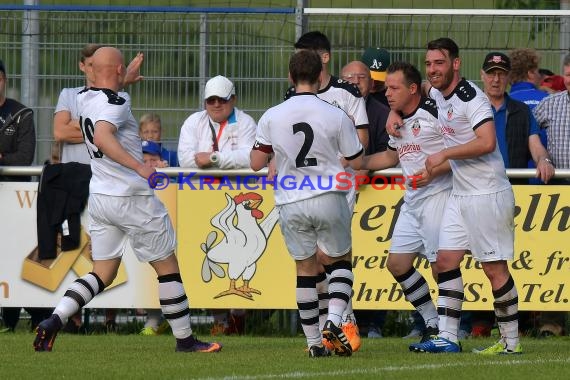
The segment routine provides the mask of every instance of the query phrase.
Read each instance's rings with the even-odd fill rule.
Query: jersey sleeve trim
[[[273,150],[272,145],[267,145],[263,144],[258,141],[256,141],[253,146],[252,150],[258,150],[264,153],[268,154],[273,153]]]
[[[349,161],[353,160],[359,157],[363,153],[364,149],[362,148],[358,153],[354,155],[349,157],[345,157],[346,160]]]
[[[492,116],[491,118],[486,118],[482,120],[474,126],[473,125],[473,130],[475,130],[485,123],[493,120]]]

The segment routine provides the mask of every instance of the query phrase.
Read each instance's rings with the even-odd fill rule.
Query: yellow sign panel
[[[273,192],[269,190],[242,191],[204,190],[194,191],[178,191],[178,259],[180,264],[182,277],[193,308],[296,308],[295,297],[295,286],[296,282],[294,262],[287,253],[278,224],[278,213],[274,206]]]
[[[225,188],[218,190],[178,190],[178,254],[183,280],[191,298],[192,306],[198,308],[282,308],[295,309],[295,266],[287,251],[279,228],[271,190],[237,190]],[[516,206],[515,259],[509,264],[518,289],[521,310],[570,310],[567,274],[570,267],[570,253],[565,248],[563,236],[570,227],[570,196],[564,186],[516,186],[515,190]],[[358,309],[411,309],[400,288],[386,268],[387,255],[393,230],[402,202],[403,192],[398,190],[376,190],[368,186],[362,186],[352,221],[353,229],[354,307]],[[467,254],[462,264],[465,292],[464,310],[492,310],[493,299],[488,280],[477,263]],[[426,260],[418,260],[416,266],[428,281],[434,300],[437,295],[437,287]]]

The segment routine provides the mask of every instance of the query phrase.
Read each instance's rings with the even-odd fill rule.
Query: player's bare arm
[[[113,124],[105,121],[99,121],[95,124],[94,143],[101,152],[114,161],[124,166],[133,170],[143,178],[148,179],[155,171],[155,169],[145,165],[127,152],[118,141],[115,136],[116,128]]]
[[[496,144],[496,135],[494,121],[490,120],[477,127],[474,131],[476,138],[467,143],[447,148],[436,154],[429,156],[426,160],[425,166],[428,172],[432,173],[434,168],[442,164],[447,160],[455,159],[456,160],[475,158],[494,151]]]
[[[80,143],[84,141],[82,133],[80,128],[79,121],[71,118],[71,113],[68,111],[59,111],[54,116],[54,139],[58,142],[63,142],[75,144]]]
[[[396,166],[399,162],[399,158],[397,152],[394,150],[388,149],[388,150],[369,155],[363,157],[363,164],[362,168],[373,171],[387,169]]]
[[[350,157],[345,157],[346,160],[351,168],[355,170],[359,170],[363,168],[364,149],[362,149],[356,156]]]
[[[251,169],[255,171],[259,171],[260,170],[266,166],[271,155],[260,150],[255,150],[255,149],[251,151],[250,156],[250,163]]]
[[[400,114],[394,110],[390,110],[389,115],[386,122],[386,130],[389,135],[395,137],[401,137],[401,134],[399,130],[403,125],[403,120]]]
[[[144,53],[139,52],[128,65],[126,74],[121,87],[125,87],[130,84],[138,82],[144,79],[144,76],[140,76],[140,68],[143,62],[144,58]]]
[[[277,171],[275,161],[276,160],[272,159],[274,157],[270,157],[269,159],[268,166],[267,164],[268,169],[267,180],[269,181],[273,181],[273,180],[277,174]]]
[[[419,188],[424,187],[431,183],[433,179],[439,176],[449,173],[451,170],[450,162],[448,160],[433,169],[432,173],[429,173],[425,168],[416,172],[412,175],[415,187],[413,188]]]
[[[546,183],[550,180],[555,173],[555,169],[553,164],[547,151],[542,144],[538,135],[530,135],[529,138],[529,150],[534,161],[536,165],[536,172],[535,177]]]

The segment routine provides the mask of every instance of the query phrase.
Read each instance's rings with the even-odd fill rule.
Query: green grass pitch
[[[35,353],[32,348],[33,334],[26,332],[18,332],[14,334],[0,334],[0,378],[5,379],[205,379],[213,380],[221,379],[376,379],[459,380],[464,379],[535,380],[570,379],[570,337],[543,339],[523,338],[522,342],[524,351],[523,355],[483,357],[470,352],[474,348],[493,344],[493,339],[470,339],[463,342],[463,354],[416,354],[408,351],[408,344],[415,341],[399,338],[363,339],[362,348],[351,357],[337,357],[310,359],[304,351],[304,337],[220,337],[219,341],[224,345],[222,352],[214,354],[174,352],[174,339],[172,335],[149,337],[134,335],[79,335],[59,334],[52,353]],[[210,336],[202,336],[203,341]]]

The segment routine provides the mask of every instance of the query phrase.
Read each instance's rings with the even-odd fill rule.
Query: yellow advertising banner
[[[279,227],[271,190],[239,189],[226,184],[218,189],[190,190],[186,188],[178,191],[177,209],[178,255],[183,279],[194,308],[282,308],[295,309],[295,266],[286,249]],[[565,246],[563,237],[570,226],[570,196],[565,186],[516,186],[515,191],[516,204],[515,229],[515,259],[509,264],[518,289],[521,310],[568,311],[570,252]],[[402,202],[403,191],[397,190],[377,190],[364,185],[360,191],[352,222],[353,228],[354,307],[358,309],[411,309],[400,288],[386,268],[387,255],[393,230]],[[492,310],[493,299],[488,281],[480,266],[467,254],[462,264],[465,292],[464,310]],[[433,297],[437,298],[437,288],[426,260],[417,260],[416,266],[428,281]]]

